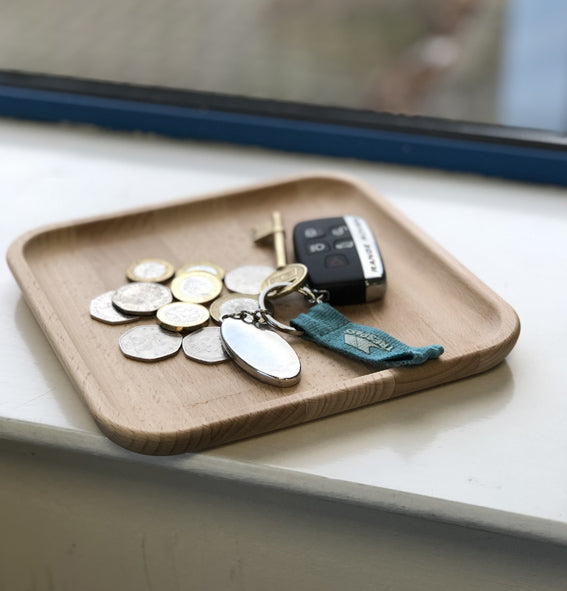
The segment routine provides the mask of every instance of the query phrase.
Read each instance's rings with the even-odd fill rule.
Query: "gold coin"
[[[180,301],[198,304],[202,304],[207,303],[215,299],[221,293],[223,286],[222,281],[217,277],[205,271],[193,271],[176,277],[171,284],[171,290],[175,298]]]
[[[198,304],[183,302],[174,302],[161,307],[158,311],[156,316],[159,324],[167,330],[179,332],[187,330],[195,330],[204,326],[209,321],[209,312],[206,307]]]
[[[135,261],[129,266],[126,272],[127,277],[130,281],[137,282],[154,282],[161,283],[166,281],[172,277],[174,273],[174,268],[172,264],[162,259],[151,258]]]
[[[303,286],[307,282],[308,270],[305,265],[298,263],[291,263],[282,268],[275,271],[263,280],[261,286],[262,291],[272,285],[280,283],[288,283],[288,285],[277,289],[270,293],[270,297],[275,298],[282,297],[289,294]]]
[[[194,271],[203,271],[208,272],[216,276],[221,280],[223,279],[225,274],[225,270],[219,266],[213,263],[206,261],[201,262],[191,262],[186,264],[179,268],[176,272],[176,276],[188,273]]]

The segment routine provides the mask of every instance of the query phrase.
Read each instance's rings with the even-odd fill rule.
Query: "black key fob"
[[[370,228],[362,217],[351,215],[346,216],[311,220],[299,223],[294,227],[293,238],[296,262],[305,264],[309,272],[308,282],[312,288],[329,291],[331,304],[353,304],[369,302],[380,298],[384,295],[386,287],[386,275],[379,248]]]

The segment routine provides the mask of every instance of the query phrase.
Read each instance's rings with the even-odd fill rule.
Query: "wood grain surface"
[[[30,307],[62,363],[104,434],[121,446],[140,453],[163,455],[199,450],[323,417],[452,381],[490,369],[504,359],[517,341],[521,325],[513,309],[371,188],[350,177],[326,174],[297,177],[196,199],[192,199],[30,231],[15,241],[8,251],[8,263]],[[109,326],[89,318],[90,299],[126,283],[125,270],[132,261],[146,257],[160,257],[178,266],[190,261],[211,260],[227,270],[245,264],[273,264],[274,255],[270,247],[253,244],[252,228],[266,221],[275,209],[281,211],[287,231],[288,252],[291,257],[291,230],[296,223],[305,219],[355,214],[365,217],[377,237],[384,259],[389,284],[383,301],[339,308],[353,322],[375,326],[414,347],[438,343],[446,348],[442,358],[418,366],[375,371],[295,337],[286,337],[300,356],[303,377],[296,386],[282,389],[256,381],[231,362],[212,367],[188,360],[181,351],[175,357],[156,363],[143,363],[124,358],[118,347],[118,337],[133,325]],[[276,306],[276,315],[286,320],[307,308],[300,297],[290,296]],[[146,318],[137,323],[155,322]]]

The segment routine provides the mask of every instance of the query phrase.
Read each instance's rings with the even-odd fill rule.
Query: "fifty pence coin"
[[[247,265],[233,269],[226,273],[224,281],[227,288],[231,291],[249,295],[258,295],[261,291],[261,285],[263,280],[276,270],[273,267],[257,265]]]
[[[222,323],[220,328],[223,345],[236,364],[253,377],[269,384],[281,387],[291,386],[299,382],[301,367],[298,356],[286,340],[272,330],[257,327],[254,325],[235,318],[227,318]]]
[[[230,360],[229,356],[224,350],[220,334],[220,328],[216,327],[206,327],[191,333],[183,338],[182,346],[185,354],[190,359],[207,364],[215,364]]]
[[[158,310],[156,315],[158,323],[164,328],[168,330],[180,332],[186,330],[194,330],[203,326],[209,321],[209,311],[203,305],[184,302],[173,302],[162,307]]]
[[[208,303],[216,298],[221,293],[223,285],[221,280],[210,273],[203,271],[193,271],[178,276],[171,282],[171,289],[175,299],[185,302],[200,304]]]
[[[212,302],[209,309],[211,317],[217,324],[221,324],[221,320],[224,315],[236,314],[242,311],[248,311],[252,313],[258,309],[258,299],[259,298],[242,294],[234,293],[223,296]]]
[[[176,271],[176,276],[182,275],[192,271],[203,271],[208,272],[216,276],[221,280],[225,277],[225,270],[221,267],[213,263],[206,261],[201,262],[195,262],[187,263],[181,267]]]
[[[133,282],[125,285],[116,290],[112,296],[112,304],[120,311],[127,314],[150,315],[154,314],[159,308],[171,302],[173,298],[169,288],[158,283]]]
[[[144,325],[142,326],[137,326],[129,330],[119,338],[119,345],[120,349],[125,356],[131,359],[142,361],[156,361],[170,357],[176,354],[180,349],[182,342],[181,334],[164,330],[156,325]]]
[[[140,316],[124,314],[115,308],[112,303],[112,297],[114,293],[114,290],[103,293],[91,300],[89,308],[90,316],[94,319],[109,324],[117,325],[132,322],[140,318],[138,317]]]
[[[161,283],[166,281],[172,277],[174,273],[174,268],[172,264],[165,260],[161,259],[142,259],[131,264],[128,268],[126,273],[127,277],[130,281],[141,282],[154,282]]]

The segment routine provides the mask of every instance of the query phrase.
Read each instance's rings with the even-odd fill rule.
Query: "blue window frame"
[[[251,145],[288,151],[402,164],[476,173],[525,181],[567,185],[567,138],[557,133],[429,118],[392,115],[367,111],[185,91],[7,72],[0,72],[0,115],[39,121],[89,123],[113,130],[146,131],[173,137]]]

